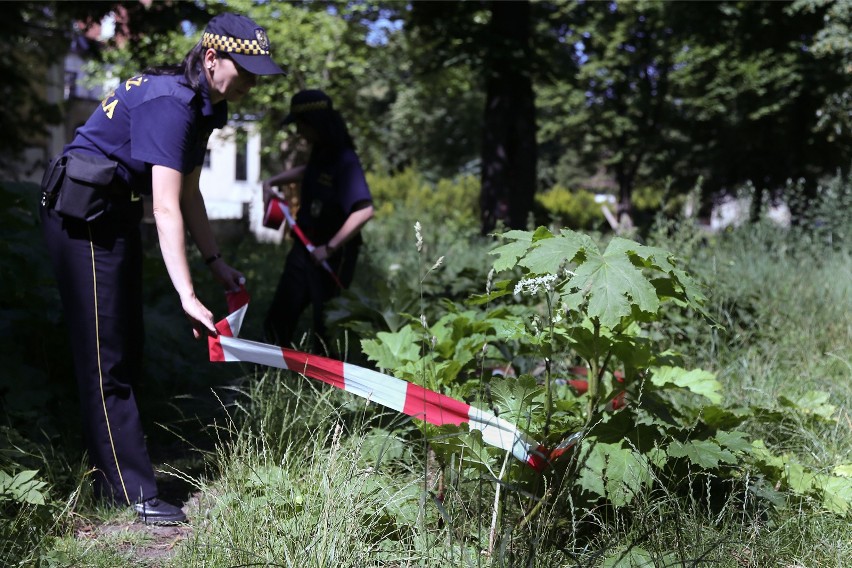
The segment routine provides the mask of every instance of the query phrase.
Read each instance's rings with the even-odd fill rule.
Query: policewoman
[[[362,240],[361,229],[374,215],[372,199],[355,146],[342,117],[333,107],[331,98],[321,90],[303,90],[294,95],[284,124],[295,123],[297,132],[310,146],[310,154],[306,165],[296,167],[277,174],[264,182],[264,199],[283,198],[274,188],[293,183],[300,183],[299,207],[295,222],[315,247],[312,252],[297,238],[287,257],[276,291],[265,319],[265,332],[268,340],[282,346],[291,347],[300,315],[309,305],[312,310],[312,343],[327,341],[324,317],[324,305],[351,284]],[[323,262],[327,263],[334,275],[323,267]]]
[[[272,60],[266,31],[246,16],[227,13],[212,18],[199,42],[178,66],[153,68],[122,83],[106,97],[47,170],[42,183],[41,221],[67,319],[84,423],[84,431],[96,492],[109,502],[133,506],[141,520],[155,525],[185,521],[183,510],[160,499],[133,391],[141,376],[143,333],[142,250],[139,225],[143,214],[141,195],[151,195],[161,251],[167,271],[196,338],[216,333],[211,312],[195,295],[185,248],[185,233],[190,233],[214,278],[230,291],[245,281],[241,273],[226,263],[216,245],[199,188],[199,178],[210,131],[225,126],[230,102],[240,101],[256,84],[258,76],[284,73]]]

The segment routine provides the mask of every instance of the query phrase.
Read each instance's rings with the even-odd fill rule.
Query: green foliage
[[[400,208],[370,226],[358,277],[362,285],[339,310],[353,309],[345,324],[358,330],[372,359],[400,377],[416,381],[506,417],[551,449],[574,431],[585,437],[541,476],[482,443],[476,433],[456,428],[420,428],[417,422],[290,374],[237,370],[249,376],[222,396],[230,416],[216,424],[220,450],[195,484],[201,494],[190,506],[194,533],[177,546],[176,565],[273,562],[313,547],[307,565],[318,565],[344,550],[353,564],[420,562],[423,566],[474,565],[487,547],[492,514],[500,518],[493,561],[516,566],[528,555],[540,566],[561,566],[569,552],[583,563],[613,565],[728,563],[736,553],[744,565],[765,566],[808,562],[841,568],[852,551],[848,542],[850,434],[846,412],[850,398],[849,305],[852,263],[847,252],[819,233],[809,240],[766,223],[711,236],[687,221],[668,218],[644,246],[621,238],[608,243],[569,232],[511,232],[499,242],[472,238],[468,228]],[[18,518],[3,525],[4,561],[41,557],[45,563],[113,565],[147,544],[127,537],[52,541],[70,530],[54,503],[74,486],[56,476],[61,458],[16,435],[0,448],[0,472],[39,471],[48,505],[18,504]],[[246,242],[232,250],[252,282],[253,305],[244,336],[259,337],[258,320],[280,269],[282,248]],[[203,362],[204,349],[182,334],[183,323],[163,315],[154,326],[175,331],[151,355],[185,379],[209,385],[217,369]],[[33,304],[35,329],[62,337],[54,324],[39,325],[56,301],[52,287],[37,299],[33,282],[22,275],[14,291]],[[146,306],[171,312],[174,298],[158,258],[149,258]],[[7,242],[38,242],[37,224],[27,221],[16,238],[13,199]],[[590,369],[597,393],[579,394],[569,381],[576,379],[576,365]],[[215,306],[221,290],[199,278],[199,295]],[[420,255],[412,225],[422,218]],[[424,431],[439,463],[423,450]],[[617,307],[589,316],[592,304]],[[536,531],[537,549],[529,550],[528,531]],[[563,295],[575,301],[580,311],[565,309]],[[627,406],[612,410],[622,389]],[[5,254],[0,266],[17,262],[15,254]],[[721,324],[708,327],[702,311]],[[447,256],[443,265],[431,270],[438,256]],[[173,380],[171,370],[155,381]],[[502,271],[486,276],[495,263]]]
[[[509,282],[497,282],[486,295],[473,298],[467,311],[446,303],[446,313],[430,325],[414,320],[395,332],[383,332],[362,344],[367,357],[397,376],[463,398],[508,417],[548,445],[557,443],[561,432],[581,430],[585,438],[576,456],[566,464],[553,463],[554,471],[574,467],[579,474],[566,491],[576,499],[602,499],[616,507],[627,506],[658,482],[679,491],[683,468],[725,478],[738,478],[741,468],[751,468],[777,483],[786,479],[793,494],[818,497],[823,507],[838,514],[846,514],[846,479],[840,475],[823,474],[789,456],[755,452],[747,432],[736,428],[768,411],[754,406],[720,421],[723,398],[724,386],[711,371],[678,367],[676,354],[656,347],[650,333],[666,312],[692,313],[691,317],[707,318],[707,300],[700,285],[669,251],[619,238],[611,239],[603,253],[589,236],[565,230],[555,235],[542,227],[535,232],[511,231],[501,236],[508,242],[492,249],[496,271],[521,269],[524,276],[516,283],[512,300]],[[445,461],[458,452],[468,466],[497,472],[493,449],[481,445],[475,433],[462,429],[454,441],[449,427],[438,429],[424,428]],[[569,404],[554,383],[566,371],[558,361],[580,360],[589,371],[589,391],[577,399],[581,404]],[[794,415],[836,421],[835,412],[822,395],[811,395],[794,405],[784,398],[778,402]],[[545,360],[545,371],[497,381],[483,374],[488,361],[522,366],[524,360]],[[606,411],[614,397],[624,390],[631,402],[613,415]],[[805,474],[793,477],[781,465],[795,463]],[[544,305],[521,306],[527,300],[543,299]],[[520,468],[512,476],[525,476]]]
[[[576,50],[564,56],[576,62],[578,72],[562,75],[570,79],[543,81],[537,88],[540,111],[540,139],[548,169],[562,173],[553,183],[581,187],[603,166],[624,199],[637,189],[671,177],[670,194],[687,194],[698,177],[704,176],[705,204],[715,194],[730,192],[749,179],[762,190],[779,191],[789,179],[806,178],[813,181],[848,163],[850,154],[848,44],[842,37],[848,22],[848,2],[801,1],[793,4],[718,2],[690,5],[676,2],[588,3],[554,3],[554,10],[566,25],[556,37]],[[789,156],[781,166],[774,158],[780,155]]]
[[[546,210],[550,217],[561,225],[580,230],[594,229],[601,225],[603,218],[600,211],[601,204],[596,203],[594,193],[582,189],[573,191],[558,185],[544,192],[538,192],[535,198],[537,203]]]
[[[408,168],[396,174],[388,175],[368,173],[367,180],[377,208],[378,223],[382,221],[384,216],[391,217],[398,210],[423,212],[426,218],[435,220],[448,219],[462,223],[475,223],[478,217],[479,180],[470,174],[453,179],[442,178],[436,183],[428,181],[423,175],[413,168]]]
[[[7,501],[37,505],[45,505],[45,496],[44,491],[46,487],[46,483],[37,479],[38,471],[28,470],[13,475],[0,471],[0,506]]]

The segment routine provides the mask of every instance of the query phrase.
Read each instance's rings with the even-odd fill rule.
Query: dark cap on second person
[[[322,90],[314,89],[298,91],[291,99],[290,109],[289,113],[284,119],[283,124],[289,124],[301,119],[310,121],[311,117],[330,112],[333,110],[332,99]]]
[[[269,75],[286,73],[271,58],[270,45],[266,30],[246,16],[232,13],[224,13],[216,16],[209,22],[202,37],[202,47],[215,49],[225,53],[230,57],[241,67],[247,71],[256,75]]]

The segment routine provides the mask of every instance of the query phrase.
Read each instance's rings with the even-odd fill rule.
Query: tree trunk
[[[532,208],[536,185],[537,148],[536,141],[535,98],[530,75],[529,63],[531,55],[530,43],[531,5],[525,1],[491,1],[491,19],[489,27],[489,45],[493,46],[485,60],[486,86],[486,103],[484,112],[480,204],[482,234],[493,232],[498,220],[502,220],[515,229],[526,229],[528,215]]]
[[[632,192],[635,181],[636,168],[628,168],[621,164],[616,170],[616,177],[619,187],[619,192],[616,209],[617,227],[616,232],[620,234],[631,231],[634,226],[633,219]]]

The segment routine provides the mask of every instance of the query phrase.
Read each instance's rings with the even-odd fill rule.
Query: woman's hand
[[[333,252],[328,245],[321,245],[314,248],[314,250],[310,253],[315,263],[319,264],[326,260],[332,256]]]
[[[245,284],[246,280],[243,274],[226,263],[222,258],[218,258],[209,265],[214,277],[223,284],[226,291],[234,292],[239,290],[241,286]]]
[[[268,210],[269,204],[272,199],[275,198],[281,199],[280,194],[273,188],[276,187],[272,185],[269,180],[263,181],[263,210],[264,212]]]
[[[196,339],[206,335],[218,336],[215,326],[212,314],[198,299],[194,294],[181,297],[182,307],[193,328],[193,334]]]

